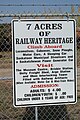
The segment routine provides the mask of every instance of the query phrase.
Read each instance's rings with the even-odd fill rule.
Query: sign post
[[[17,107],[21,107],[21,106],[25,107],[30,106],[35,106],[52,105],[67,104],[72,103],[73,105],[76,101],[76,58],[75,54],[76,50],[75,33],[75,21],[73,20],[68,20],[70,21],[64,20],[25,20],[27,19],[17,20],[16,19],[12,21],[12,26],[13,32],[12,30],[13,36],[12,34],[13,40],[13,65],[14,69],[13,72],[14,82],[13,80],[14,105]],[[35,109],[37,110],[37,106]]]
[[[38,120],[38,109],[39,108],[35,107],[35,120]]]

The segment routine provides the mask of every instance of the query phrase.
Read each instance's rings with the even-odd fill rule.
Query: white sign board
[[[70,21],[64,20],[29,20],[23,19],[25,20],[13,20],[12,22],[12,26],[13,32],[12,30],[13,36],[13,63],[14,73],[13,71],[14,83],[13,88],[15,89],[13,90],[14,96],[14,105],[17,106],[25,106],[23,107],[30,106],[50,105],[57,104],[64,104],[75,103],[76,101],[76,70],[75,43],[75,21],[73,20],[68,20]]]

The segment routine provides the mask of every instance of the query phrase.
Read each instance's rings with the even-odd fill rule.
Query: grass
[[[4,80],[0,81],[0,117],[1,115],[4,119],[2,120],[5,120],[6,117],[6,120],[9,119],[10,120],[21,120],[21,119],[20,115],[21,116],[23,117],[25,112],[25,108],[14,108],[13,103],[13,99],[12,95],[13,97],[12,88],[12,80],[10,81],[11,80],[7,81],[2,81]],[[1,118],[0,118],[1,120],[3,119]],[[19,118],[20,116],[20,119]]]
[[[0,52],[0,54],[2,57],[0,59],[0,68],[11,68],[12,64],[12,52]]]

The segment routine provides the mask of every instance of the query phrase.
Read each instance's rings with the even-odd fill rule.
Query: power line
[[[80,6],[80,4],[7,4],[3,5],[5,4],[0,4],[0,6]]]

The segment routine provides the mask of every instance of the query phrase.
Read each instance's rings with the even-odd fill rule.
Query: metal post
[[[35,120],[38,120],[38,107],[35,107]]]

